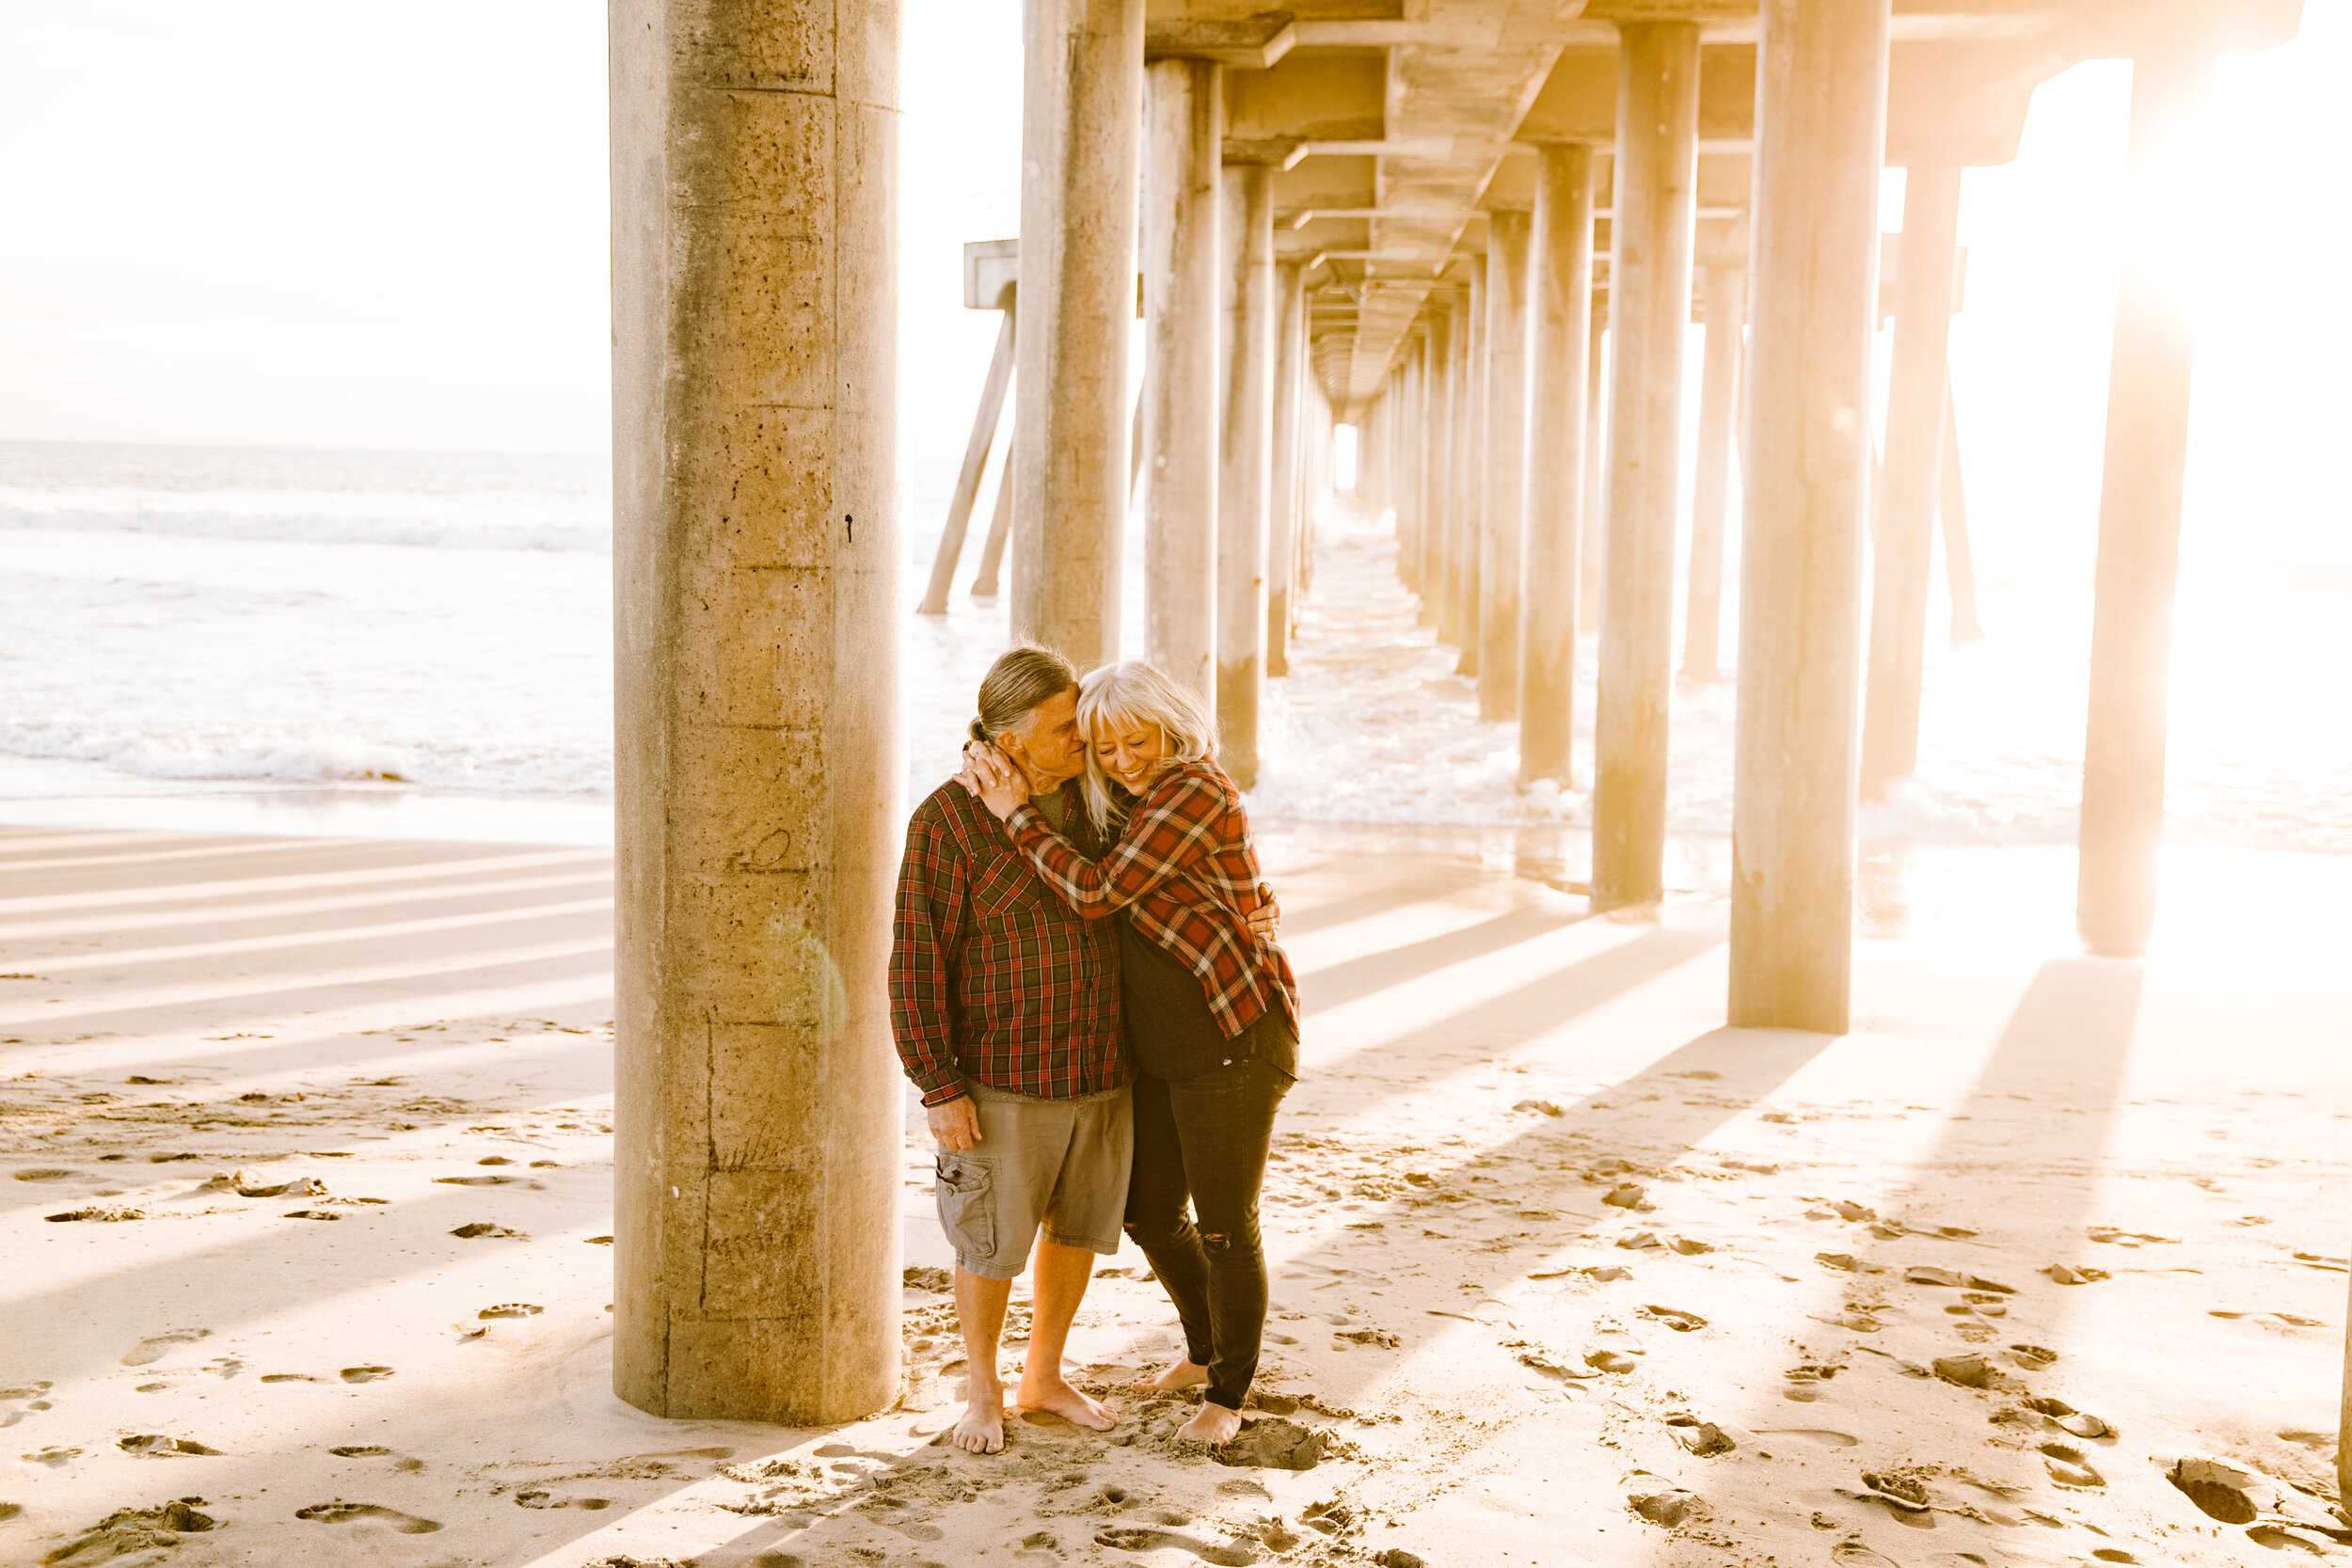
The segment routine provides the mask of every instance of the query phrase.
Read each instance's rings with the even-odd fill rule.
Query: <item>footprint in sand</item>
[[[1894,1561],[1858,1542],[1848,1541],[1839,1543],[1832,1551],[1831,1560],[1840,1568],[1898,1568]]]
[[[1650,1304],[1642,1308],[1642,1315],[1661,1323],[1678,1332],[1690,1332],[1707,1327],[1708,1320],[1692,1312]]]
[[[593,1511],[600,1511],[612,1505],[611,1499],[596,1497],[582,1497],[556,1498],[545,1490],[530,1489],[516,1493],[515,1499],[518,1506],[532,1509],[550,1509],[572,1508]]]
[[[2040,1446],[2050,1479],[2060,1486],[2084,1489],[2103,1487],[2106,1483],[2104,1478],[2088,1461],[2080,1449],[2065,1444],[2046,1443]]]
[[[449,1234],[459,1239],[473,1239],[483,1237],[493,1237],[509,1239],[529,1240],[528,1236],[513,1229],[484,1222],[475,1222],[453,1228]]]
[[[293,1373],[281,1373],[262,1374],[259,1381],[264,1384],[272,1384],[300,1382],[317,1383],[327,1381],[313,1374]]]
[[[31,1453],[20,1455],[24,1461],[54,1468],[61,1468],[84,1451],[77,1448],[52,1447]]]
[[[1141,1553],[1174,1547],[1186,1551],[1203,1561],[1225,1568],[1242,1568],[1256,1561],[1256,1554],[1244,1546],[1216,1546],[1192,1536],[1158,1529],[1119,1528],[1101,1530],[1093,1538],[1097,1544],[1130,1552]]]
[[[221,1451],[190,1439],[177,1438],[163,1434],[140,1434],[119,1439],[118,1447],[127,1453],[146,1457],[219,1456]]]
[[[80,1173],[68,1169],[42,1167],[37,1167],[13,1172],[14,1180],[31,1182],[44,1182],[67,1180],[74,1177]]]
[[[344,1383],[358,1384],[381,1380],[394,1375],[394,1370],[389,1367],[377,1365],[366,1365],[342,1369],[339,1375]]]
[[[327,1524],[342,1524],[363,1519],[380,1520],[402,1533],[419,1534],[436,1532],[443,1528],[442,1523],[377,1505],[347,1502],[338,1501],[308,1506],[295,1511],[295,1518]]]
[[[1696,1457],[1706,1458],[1733,1451],[1738,1444],[1714,1423],[1702,1421],[1687,1414],[1677,1414],[1666,1417],[1670,1436],[1688,1452]]]
[[[2101,1418],[2076,1409],[2064,1402],[2054,1398],[2039,1397],[2026,1399],[2023,1402],[2026,1408],[2048,1418],[2062,1431],[2074,1437],[2089,1440],[2116,1436],[2115,1429]]]
[[[193,1343],[210,1336],[210,1330],[199,1328],[172,1331],[142,1340],[121,1357],[118,1365],[132,1367],[150,1365],[158,1360],[177,1345]]]
[[[190,1499],[181,1499],[151,1509],[119,1509],[83,1531],[79,1538],[51,1553],[44,1560],[57,1562],[79,1559],[93,1563],[154,1548],[178,1545],[180,1535],[209,1531],[218,1527],[216,1520],[197,1511]]]
[[[1842,1449],[1857,1446],[1861,1439],[1851,1434],[1825,1429],[1772,1429],[1756,1433],[1758,1437],[1787,1437],[1830,1449]]]
[[[541,1314],[545,1308],[539,1305],[521,1303],[506,1303],[493,1306],[480,1310],[477,1315],[478,1320],[516,1319]]]

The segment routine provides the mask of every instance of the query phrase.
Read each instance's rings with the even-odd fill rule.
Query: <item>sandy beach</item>
[[[1498,1564],[2249,1562],[2342,1550],[2327,1533],[2345,1285],[2344,1231],[2325,1196],[2344,1166],[2346,974],[2316,930],[2244,911],[2323,907],[2348,880],[2330,858],[2229,854],[2175,863],[2213,886],[2145,965],[2072,957],[2062,853],[1971,849],[1880,871],[1878,929],[1858,955],[1858,1032],[1847,1037],[1723,1030],[1722,905],[1699,889],[1650,924],[1596,919],[1491,847],[1309,828],[1265,835],[1308,1006],[1308,1071],[1286,1108],[1265,1212],[1278,1279],[1269,1358],[1245,1441],[1216,1456],[1173,1442],[1187,1404],[1129,1396],[1110,1435],[1025,1418],[1002,1456],[962,1456],[939,1443],[962,1381],[915,1121],[906,1148],[907,1375],[898,1406],[826,1431],[653,1419],[609,1394],[609,855],[601,849],[36,829],[0,834],[0,1029],[8,1165],[3,1561],[441,1565],[1342,1562]],[[1174,1346],[1172,1314],[1133,1253],[1104,1261],[1072,1346],[1089,1386],[1109,1393]]]

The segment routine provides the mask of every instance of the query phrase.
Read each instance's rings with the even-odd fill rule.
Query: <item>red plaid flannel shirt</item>
[[[1097,863],[1054,830],[1041,814],[1025,804],[1013,813],[1005,827],[1073,908],[1089,921],[1102,921],[1125,907],[1139,932],[1187,965],[1201,982],[1211,1010],[1227,1038],[1234,1038],[1278,1006],[1295,1028],[1299,1017],[1295,978],[1282,949],[1250,931],[1246,915],[1259,904],[1259,866],[1239,792],[1213,761],[1174,765],[1161,773],[1130,810],[1122,837]]]
[[[927,1107],[961,1096],[969,1081],[1031,1098],[1065,1099],[1120,1087],[1130,1081],[1121,1029],[1119,952],[1114,929],[1082,920],[1049,890],[978,799],[952,780],[936,790],[914,812],[898,880],[888,977],[894,1038],[906,1074],[921,1090]],[[1073,826],[1085,824],[1083,800],[1074,784],[1064,791]]]

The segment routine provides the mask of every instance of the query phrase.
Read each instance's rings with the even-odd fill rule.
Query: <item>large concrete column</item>
[[[1058,650],[1083,669],[1119,656],[1121,541],[1130,486],[1127,348],[1134,315],[1139,133],[1143,110],[1143,0],[1025,0],[1021,286],[1011,475],[1015,486],[1011,630]]]
[[[1728,1021],[1733,1025],[1845,1032],[1849,1022],[1862,565],[1868,467],[1879,169],[1883,153],[1890,0],[1762,0],[1759,53],[1744,515],[1735,765],[1734,856]]]
[[[1481,538],[1478,696],[1482,718],[1511,720],[1518,713],[1520,573],[1523,546],[1528,394],[1528,336],[1531,213],[1490,213],[1487,272],[1487,390],[1485,423],[1486,480]]]
[[[660,1417],[808,1426],[852,1420],[887,1407],[898,1387],[900,1095],[884,990],[904,770],[898,736],[902,538],[896,474],[898,5],[845,0],[840,24],[781,50],[758,17],[676,0],[616,0],[612,8],[616,806],[614,1391]]]
[[[1207,697],[1215,696],[1217,436],[1222,113],[1219,64],[1169,57],[1148,65],[1143,187],[1142,261],[1146,341],[1142,399],[1144,464],[1150,474],[1145,498],[1146,657]]]
[[[1277,307],[1272,229],[1272,169],[1264,164],[1239,164],[1224,169],[1222,219],[1224,388],[1220,419],[1217,546],[1218,578],[1216,707],[1224,768],[1244,790],[1254,786],[1259,762],[1259,715],[1264,672],[1267,603],[1267,524],[1271,482],[1271,429]]]
[[[1725,263],[1706,266],[1703,276],[1703,309],[1706,330],[1685,624],[1683,675],[1693,680],[1718,681],[1724,564],[1746,312],[1746,271],[1743,265]]]
[[[1607,372],[1612,346],[1607,337],[1607,307],[1605,298],[1597,298],[1588,332],[1587,381],[1582,543],[1582,567],[1580,578],[1579,622],[1581,634],[1597,634],[1602,616],[1608,535],[1606,499],[1607,453],[1606,419],[1610,383]]]
[[[1454,388],[1452,316],[1443,295],[1434,293],[1425,316],[1429,388],[1423,444],[1429,515],[1421,543],[1419,568],[1422,623],[1438,628],[1442,639],[1448,589],[1447,551],[1453,499],[1453,403]]]
[[[1609,439],[1608,548],[1597,702],[1591,902],[1600,909],[1651,904],[1662,896],[1683,355],[1689,310],[1696,180],[1699,35],[1695,22],[1626,24],[1620,27],[1618,127],[1613,207],[1611,287],[1613,378]]]
[[[1295,580],[1294,568],[1300,529],[1300,441],[1304,377],[1304,263],[1293,260],[1276,264],[1277,321],[1272,417],[1271,499],[1268,530],[1267,673],[1271,677],[1288,674],[1287,651]]]
[[[1915,163],[1907,169],[1887,401],[1885,448],[1877,509],[1860,786],[1864,799],[1881,799],[1891,783],[1909,776],[1915,768],[1932,548],[1948,374],[1947,350],[1961,176],[1957,162]]]
[[[1489,257],[1476,254],[1469,260],[1468,323],[1463,439],[1456,452],[1462,474],[1460,514],[1456,521],[1458,570],[1454,576],[1457,673],[1474,678],[1478,673],[1482,634],[1482,583],[1487,474],[1488,339],[1486,300]]]
[[[2128,956],[2144,952],[2155,915],[2158,850],[2163,828],[2169,659],[2191,388],[2192,341],[2187,318],[2163,293],[2160,274],[2177,236],[2179,217],[2166,208],[2179,194],[2161,185],[2154,165],[2159,148],[2212,81],[2213,60],[2200,49],[2184,47],[2135,58],[2130,128],[2127,230],[2113,335],[2098,548],[2078,870],[2078,926],[2087,946],[2096,954]]]
[[[1473,365],[1468,288],[1454,293],[1444,308],[1450,354],[1448,421],[1441,435],[1447,449],[1445,463],[1448,485],[1444,532],[1438,544],[1443,563],[1438,641],[1458,648],[1462,645],[1463,551],[1469,505],[1470,424],[1472,415],[1471,376]]]
[[[1540,150],[1534,220],[1532,365],[1522,592],[1519,777],[1523,783],[1549,777],[1570,788],[1585,427],[1586,362],[1590,350],[1594,194],[1593,150],[1584,144],[1554,144]]]
[[[1961,457],[1954,395],[1948,385],[1945,400],[1945,423],[1939,483],[1939,514],[1946,548],[1947,576],[1950,600],[1950,641],[1955,648],[1980,641],[1986,636],[1979,620],[1968,522],[1964,475]]]

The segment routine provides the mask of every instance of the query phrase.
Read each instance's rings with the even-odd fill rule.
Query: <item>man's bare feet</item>
[[[963,1413],[953,1429],[950,1439],[954,1447],[968,1452],[986,1454],[1000,1452],[1004,1447],[1003,1406],[1001,1390],[993,1397],[975,1391],[969,1398]]]
[[[1205,1368],[1181,1355],[1157,1374],[1138,1379],[1130,1386],[1137,1393],[1171,1392],[1204,1385],[1209,1381]]]
[[[1012,1402],[1022,1409],[1048,1411],[1089,1430],[1105,1433],[1116,1426],[1118,1410],[1096,1402],[1057,1376],[1048,1379],[1033,1379],[1025,1375]]]
[[[1181,1440],[1200,1442],[1213,1446],[1220,1446],[1232,1440],[1241,1431],[1242,1419],[1239,1412],[1220,1405],[1204,1402],[1198,1412],[1177,1433]]]

